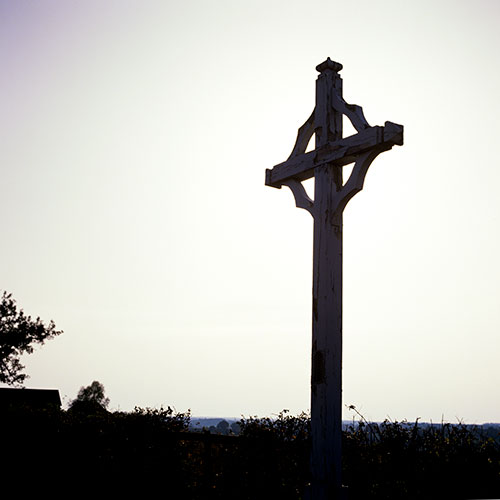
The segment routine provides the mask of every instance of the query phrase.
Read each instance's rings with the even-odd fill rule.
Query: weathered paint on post
[[[308,210],[314,219],[312,355],[311,394],[311,430],[312,438],[311,461],[311,499],[316,500],[338,499],[343,497],[341,470],[342,389],[342,217],[344,208],[352,197],[362,189],[367,170],[378,154],[403,143],[403,126],[388,122],[383,126],[371,127],[366,120],[361,107],[346,103],[342,96],[342,80],[338,72],[342,69],[342,65],[328,59],[316,68],[320,73],[316,83],[316,105],[314,111],[298,132],[297,140],[290,156],[286,161],[266,171],[266,185],[277,188],[288,186],[294,195],[296,206]],[[342,138],[342,115],[347,116],[358,133],[348,138]],[[301,181],[315,176],[315,200],[309,199]],[[347,182],[343,184],[342,167],[354,161],[354,166]],[[305,153],[309,141],[315,133],[315,151]]]
[[[311,455],[312,499],[339,498],[335,493],[341,489],[341,427],[342,381],[341,377],[342,361],[342,211],[336,212],[336,193],[342,189],[342,166],[327,164],[314,169],[315,195],[314,237],[313,250],[313,303],[312,336],[311,413],[311,425],[312,451]],[[342,80],[337,72],[342,66],[327,62],[317,68],[321,71],[316,83],[315,130],[316,150],[342,139],[342,114],[333,108],[331,100],[332,90],[342,97]]]

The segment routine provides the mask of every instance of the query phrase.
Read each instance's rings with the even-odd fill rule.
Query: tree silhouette
[[[81,387],[75,399],[70,405],[70,408],[74,410],[77,409],[106,409],[110,400],[105,395],[105,390],[104,385],[97,381],[93,381],[88,387]]]
[[[62,333],[62,330],[56,330],[53,320],[46,326],[39,317],[32,319],[31,316],[26,316],[22,309],[18,310],[16,302],[12,297],[12,295],[4,291],[0,301],[0,382],[6,383],[10,385],[21,386],[28,375],[21,372],[25,367],[21,364],[19,359],[22,354],[27,353],[32,353],[36,344],[42,345],[46,341]]]

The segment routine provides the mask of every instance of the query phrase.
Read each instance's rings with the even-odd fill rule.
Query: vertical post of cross
[[[314,170],[315,188],[314,248],[313,253],[313,301],[311,411],[312,452],[311,456],[312,496],[315,500],[323,500],[340,497],[341,487],[341,447],[342,383],[341,371],[342,365],[342,210],[336,210],[335,194],[342,189],[342,166],[326,164]],[[316,84],[315,133],[316,150],[342,138],[342,114],[332,106],[332,91],[336,91],[338,96],[342,97],[342,80],[338,72],[343,66],[329,59],[316,68],[320,72]]]

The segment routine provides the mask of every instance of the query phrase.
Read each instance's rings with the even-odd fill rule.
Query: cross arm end
[[[403,145],[404,139],[404,126],[388,121],[386,121],[384,125],[383,134],[383,138],[384,142],[388,142],[392,145],[399,145],[399,146]]]
[[[281,189],[282,185],[281,183],[273,183],[272,180],[272,170],[270,169],[266,169],[265,174],[265,185],[279,189]]]

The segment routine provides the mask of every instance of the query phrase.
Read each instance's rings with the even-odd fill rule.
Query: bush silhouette
[[[171,408],[136,408],[131,412],[108,412],[101,406],[88,406],[85,411],[13,407],[0,413],[0,436],[3,448],[1,470],[6,478],[24,478],[26,458],[35,466],[30,469],[30,477],[38,476],[37,486],[47,484],[47,478],[63,479],[74,486],[99,479],[110,492],[130,493],[136,487],[144,493],[158,490],[168,497],[190,500],[221,499],[252,500],[266,498],[303,500],[309,480],[310,420],[307,414],[293,416],[284,410],[275,418],[244,417],[239,421],[240,435],[216,435],[200,432],[189,432],[190,413],[177,413]],[[343,476],[349,492],[349,500],[369,499],[433,499],[500,498],[500,453],[498,438],[490,428],[486,436],[480,429],[462,424],[431,426],[417,423],[399,422],[368,423],[364,421],[350,425],[343,433]]]

